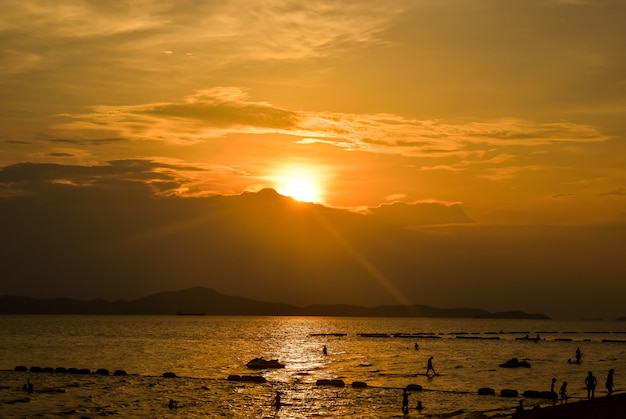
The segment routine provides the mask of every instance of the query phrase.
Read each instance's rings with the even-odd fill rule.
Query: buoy
[[[557,393],[553,391],[541,391],[540,394],[540,398],[545,399],[547,399],[556,400],[558,397]]]
[[[125,370],[121,370],[117,369],[119,370],[115,370],[113,374],[115,376],[123,376],[127,375],[126,371]]]
[[[503,389],[502,391],[501,389],[500,396],[503,397],[517,397],[519,394],[517,390],[511,389]]]
[[[523,397],[530,398],[539,398],[541,397],[541,393],[540,391],[532,390],[527,390],[522,393]]]
[[[354,388],[362,388],[367,387],[367,383],[360,381],[354,381],[351,386]]]
[[[26,366],[16,366],[14,369],[14,371],[26,371],[28,370]]]
[[[178,376],[173,372],[166,372],[161,376],[164,378],[175,378]]]
[[[96,372],[97,375],[109,375],[109,371],[108,369],[100,368],[101,369],[97,369]]]
[[[478,389],[478,395],[495,395],[495,390],[492,388],[482,388]]]
[[[37,366],[31,366],[30,368],[30,372],[34,372],[37,373],[42,372],[42,368]]]
[[[422,391],[423,389],[421,385],[417,384],[410,384],[406,386],[406,390],[413,391]]]

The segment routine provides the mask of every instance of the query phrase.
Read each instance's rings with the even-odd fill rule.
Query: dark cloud
[[[31,141],[15,140],[6,140],[3,142],[11,144],[28,145],[32,144],[32,142]]]
[[[622,187],[618,187],[610,191],[603,193],[597,195],[599,196],[626,196],[626,188]]]
[[[622,257],[626,250],[626,225],[589,227],[523,226],[482,226],[471,222],[460,206],[429,203],[392,205],[371,209],[370,214],[358,214],[317,205],[300,203],[269,190],[239,195],[192,198],[159,195],[153,182],[166,189],[180,184],[175,175],[161,172],[169,165],[147,160],[121,160],[91,167],[32,164],[13,165],[0,169],[0,181],[5,188],[18,184],[30,194],[0,198],[0,252],[3,256],[3,274],[0,280],[0,293],[47,296],[126,298],[202,284],[225,293],[265,300],[298,304],[319,303],[352,303],[368,305],[413,302],[443,307],[470,306],[493,310],[519,309],[556,316],[601,317],[622,315],[622,294],[613,291],[626,275]],[[603,301],[589,312],[588,295]]]
[[[68,153],[58,152],[54,152],[52,153],[48,153],[48,156],[55,157],[72,157],[75,155]]]
[[[0,168],[0,195],[12,196],[17,193],[33,195],[46,191],[53,192],[68,185],[81,186],[102,189],[108,185],[120,183],[138,183],[155,186],[161,192],[179,187],[187,180],[181,173],[189,171],[202,171],[203,169],[187,165],[175,165],[140,159],[130,160],[113,160],[104,165],[87,166],[54,164],[50,163],[20,163]]]
[[[173,118],[193,119],[207,124],[212,127],[222,127],[245,126],[280,129],[294,129],[299,118],[297,113],[273,107],[254,104],[243,105],[218,103],[197,103],[171,104],[155,106],[149,109],[136,111],[137,115],[145,114]]]
[[[102,145],[107,145],[115,143],[125,142],[129,140],[122,138],[107,138],[85,139],[79,139],[57,138],[51,138],[46,140],[52,143],[56,143],[76,145],[84,146],[85,145],[93,145],[97,146]]]

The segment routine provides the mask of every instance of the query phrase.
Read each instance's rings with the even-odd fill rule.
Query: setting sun
[[[319,180],[311,170],[301,169],[287,169],[277,176],[276,185],[277,192],[283,195],[288,196],[300,201],[309,202],[321,202],[321,192]]]

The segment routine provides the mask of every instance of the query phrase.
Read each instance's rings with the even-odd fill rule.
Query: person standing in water
[[[610,397],[613,391],[614,384],[613,379],[614,369],[610,369],[606,380],[606,384],[605,385],[608,392],[607,397]]]
[[[325,344],[323,347],[323,355],[327,355],[327,348]]]
[[[278,391],[276,391],[275,398],[275,405],[276,409],[280,409],[281,405],[281,393]]]
[[[409,401],[408,397],[410,393],[408,392],[406,388],[402,390],[404,391],[403,392],[402,397],[403,395],[402,408],[403,412],[408,412],[408,407]]]
[[[428,376],[429,373],[432,369],[433,375],[437,375],[437,374],[433,366],[432,359],[433,361],[433,356],[432,356],[428,359],[427,364],[427,368],[426,375]]]
[[[576,359],[576,363],[579,364],[580,364],[581,359],[582,355],[579,347],[578,349],[577,347],[575,355]]]
[[[585,380],[585,384],[587,389],[587,398],[590,399],[594,399],[595,395],[595,389],[597,384],[597,380],[593,375],[591,371],[589,371],[588,375]]]
[[[568,396],[567,391],[567,383],[568,382],[564,381],[559,391],[561,401],[561,405],[563,402],[567,403]]]

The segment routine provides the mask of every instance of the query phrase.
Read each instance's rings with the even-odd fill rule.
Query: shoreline
[[[584,400],[572,402],[536,409],[531,408],[522,412],[514,413],[511,418],[516,419],[585,419],[590,418],[617,419],[626,418],[626,393],[614,393],[610,398],[605,396],[599,397],[592,400]]]

